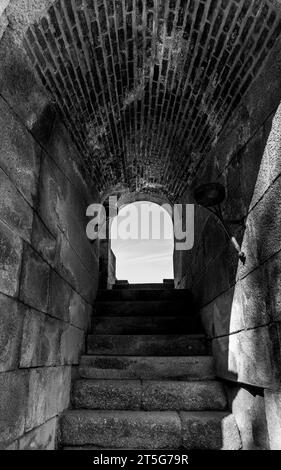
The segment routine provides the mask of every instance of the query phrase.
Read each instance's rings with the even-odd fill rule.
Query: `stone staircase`
[[[227,402],[222,383],[215,380],[213,363],[208,344],[192,305],[192,299],[189,292],[176,290],[168,282],[162,285],[139,286],[127,285],[118,285],[111,291],[100,291],[94,322],[94,333],[87,338],[87,355],[82,357],[79,370],[80,378],[73,384],[72,405],[73,409],[66,411],[61,420],[61,446],[65,449],[229,449],[237,450],[242,446],[234,417],[227,411]]]

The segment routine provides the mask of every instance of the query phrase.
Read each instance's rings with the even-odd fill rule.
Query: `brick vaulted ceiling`
[[[101,193],[108,192],[117,187],[136,191],[161,193],[176,201],[186,189],[192,171],[208,151],[224,125],[259,72],[281,29],[280,18],[268,0],[58,0],[38,23],[29,28],[25,38],[25,47],[44,85],[54,98],[81,153],[86,168]]]

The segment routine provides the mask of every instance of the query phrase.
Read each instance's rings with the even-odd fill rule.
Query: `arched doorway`
[[[158,283],[163,282],[163,279],[170,279],[174,278],[173,260],[174,244],[173,223],[171,218],[167,211],[159,205],[148,201],[138,201],[125,206],[121,208],[116,218],[112,221],[110,229],[111,237],[111,248],[116,258],[116,278],[119,280],[127,280],[131,283]]]

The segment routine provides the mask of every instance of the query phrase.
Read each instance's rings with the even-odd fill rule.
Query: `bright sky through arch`
[[[170,216],[165,209],[155,203],[147,202],[137,202],[124,207],[120,211],[118,217],[113,220],[111,227],[111,233],[112,237],[111,244],[112,250],[116,257],[116,277],[120,280],[127,280],[131,283],[158,283],[163,281],[163,279],[174,279],[173,264],[174,238],[173,231],[173,224]],[[127,229],[135,239],[120,239],[119,233],[123,236]],[[148,213],[151,217],[146,217]]]

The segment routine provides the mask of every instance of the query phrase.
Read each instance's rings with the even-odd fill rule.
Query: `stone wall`
[[[176,282],[178,287],[188,287],[192,289],[207,333],[212,340],[218,376],[230,382],[230,394],[234,409],[241,421],[241,409],[248,418],[248,431],[244,440],[244,447],[257,446],[267,448],[281,448],[281,395],[280,391],[281,367],[280,349],[281,329],[280,307],[281,303],[280,283],[281,243],[280,216],[281,190],[281,97],[281,50],[279,41],[262,74],[254,83],[238,110],[220,136],[216,144],[199,169],[190,192],[185,195],[184,201],[192,202],[192,189],[205,182],[220,181],[227,187],[227,199],[222,210],[226,219],[236,219],[246,215],[246,227],[232,226],[232,230],[236,235],[247,257],[245,267],[238,260],[235,252],[215,218],[204,209],[196,207],[195,246],[191,252],[176,254]],[[245,388],[234,386],[231,382],[245,383]],[[261,418],[258,427],[254,418],[257,414]]]
[[[67,132],[45,94],[38,86],[22,50],[12,35],[11,30],[7,30],[2,39],[0,50],[0,265],[0,447],[14,449],[54,448],[56,440],[56,428],[58,416],[69,404],[71,377],[84,346],[85,332],[90,328],[92,307],[98,282],[98,248],[95,243],[91,244],[86,237],[86,207],[98,199],[93,188],[90,192],[80,166],[81,158],[73,145]]]

